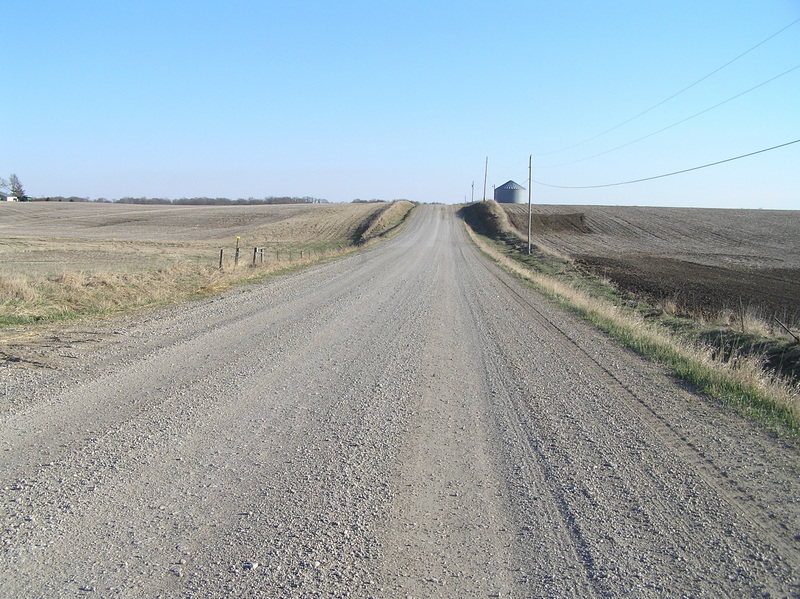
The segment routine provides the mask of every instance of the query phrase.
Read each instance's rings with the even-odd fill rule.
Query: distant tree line
[[[27,198],[32,201],[49,202],[87,202],[133,204],[150,205],[254,205],[277,204],[311,204],[328,203],[328,200],[308,197],[299,198],[291,197],[269,197],[261,199],[251,198],[244,199],[214,198],[201,197],[197,198],[182,198],[173,200],[162,198],[142,198],[125,197],[118,200],[110,200],[102,197],[92,200],[86,197],[68,196],[49,196],[51,197]]]
[[[152,205],[215,205],[219,206],[240,205],[306,204],[317,204],[330,203],[325,199],[310,197],[270,196],[262,198],[244,198],[234,199],[218,197],[217,198],[203,197],[181,198],[177,199],[138,197],[124,197],[113,201],[103,197],[92,199],[87,197],[69,196],[49,196],[51,197],[24,198],[33,201],[62,202],[86,202]],[[24,192],[21,185],[13,174],[10,179],[12,185],[0,177],[0,191],[10,187],[21,196]],[[355,198],[351,203],[382,203],[388,201],[380,199],[366,199]],[[391,201],[404,201],[400,199]]]
[[[12,196],[14,196],[19,200],[24,201],[28,200],[22,184],[17,175],[12,173],[7,181],[0,176],[0,192],[8,193]]]
[[[283,204],[311,204],[328,203],[328,200],[310,197],[269,197],[262,198],[241,198],[237,199],[200,197],[173,199],[175,200],[160,198],[141,198],[125,197],[115,201],[116,203],[129,204],[164,205],[260,205]]]
[[[381,199],[374,199],[366,200],[358,198],[355,199],[350,202],[353,203],[384,203],[388,201]],[[407,201],[407,200],[400,198],[402,199],[396,199],[391,201]]]
[[[109,200],[103,197],[92,200],[84,197],[70,196],[56,196],[33,198],[27,197],[22,184],[17,175],[12,173],[7,180],[0,176],[0,192],[13,196],[22,201],[71,202],[89,202],[154,205],[259,205],[282,204],[315,204],[328,203],[328,200],[306,196],[307,197],[271,196],[260,198],[250,197],[246,199],[242,198],[237,199],[200,197],[175,199],[175,200],[164,198],[126,197],[116,200]]]
[[[29,200],[33,201],[58,202],[90,202],[89,198],[73,196],[66,197],[62,196],[52,196],[50,197],[32,198]]]

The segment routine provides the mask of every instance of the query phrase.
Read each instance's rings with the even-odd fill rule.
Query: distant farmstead
[[[525,191],[526,189],[513,181],[509,181],[504,184],[495,188],[494,195],[494,200],[499,203],[523,204],[527,202]]]
[[[0,201],[13,202],[19,201],[19,199],[16,195],[8,193],[4,192],[0,193]]]

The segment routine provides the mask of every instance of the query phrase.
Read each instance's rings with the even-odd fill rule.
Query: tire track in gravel
[[[390,597],[479,597],[508,596],[520,588],[518,571],[529,561],[521,557],[527,551],[517,543],[517,525],[498,469],[494,425],[477,337],[469,318],[464,294],[452,292],[462,274],[458,261],[458,224],[445,209],[439,208],[440,218],[446,223],[447,233],[429,240],[426,250],[431,258],[425,278],[436,282],[432,293],[421,299],[417,308],[427,314],[421,349],[424,360],[418,371],[409,431],[401,445],[398,470],[395,474],[395,498],[382,534],[384,549],[382,576]]]
[[[19,459],[5,463],[4,475],[13,477],[15,469],[29,467],[30,455],[43,435],[49,442],[47,453],[63,449],[66,459],[52,461],[34,476],[17,483],[28,505],[53,505],[45,497],[57,493],[80,496],[85,487],[93,492],[52,511],[40,510],[36,517],[77,531],[65,554],[51,558],[50,563],[68,563],[77,546],[90,554],[96,538],[104,533],[82,525],[100,495],[97,488],[112,487],[112,496],[147,496],[138,480],[168,481],[190,476],[185,467],[176,469],[172,460],[159,458],[159,453],[176,453],[176,439],[182,445],[192,432],[186,430],[186,422],[218,439],[208,447],[237,447],[223,461],[206,453],[205,464],[193,462],[202,468],[214,463],[212,478],[219,489],[236,488],[239,492],[252,487],[228,471],[250,447],[245,440],[232,441],[229,431],[234,430],[244,414],[251,413],[263,388],[286,389],[288,380],[311,367],[308,384],[318,384],[319,364],[330,363],[338,351],[367,350],[363,343],[386,345],[388,339],[398,346],[422,325],[415,319],[397,329],[390,302],[414,300],[407,295],[420,289],[405,288],[398,279],[396,293],[371,281],[382,268],[374,266],[357,276],[348,276],[334,305],[316,305],[314,311],[293,293],[286,313],[263,322],[263,309],[253,310],[238,318],[222,317],[214,320],[214,326],[176,336],[179,340],[128,366],[123,373],[113,373],[31,411],[9,418],[9,429],[22,432],[17,438],[7,437],[17,451],[3,457]],[[88,438],[72,429],[64,432],[74,437],[70,446],[53,434],[72,412],[80,411],[85,397],[101,395],[104,390],[119,406],[137,405],[142,394],[150,400],[141,410],[107,410],[90,428],[106,429],[101,438]],[[180,578],[162,564],[156,554],[137,557],[140,569],[132,588],[148,593]],[[48,481],[48,473],[83,469],[86,462],[105,464],[108,475],[84,473],[75,484],[64,484],[63,477]],[[206,516],[218,513],[212,520],[226,529],[234,524],[219,514],[231,513],[229,497],[219,496],[214,500],[201,502]],[[381,377],[373,359],[362,366],[338,363],[338,377],[347,381],[360,369],[361,382]],[[131,504],[139,503],[128,526],[149,529],[141,524],[142,516],[161,501],[151,494],[150,502],[130,499]],[[295,411],[286,405],[278,410],[277,424],[270,425],[273,433],[291,423],[303,428]],[[374,319],[336,318],[335,311],[360,311],[366,301],[371,307]],[[18,535],[15,543],[28,549],[42,545],[33,529]],[[53,418],[48,429],[29,426],[45,412],[49,416],[58,409],[65,416]],[[271,355],[265,357],[251,351],[261,336],[272,342]],[[323,385],[313,398],[330,400],[338,394]],[[247,438],[261,439],[266,427],[255,422]],[[132,560],[122,560],[114,573],[124,578]],[[125,382],[109,382],[118,378],[131,384],[131,370],[137,373],[133,391],[126,393]],[[152,377],[159,365],[173,365],[164,375]],[[126,521],[125,516],[113,512],[103,520]],[[416,265],[412,260],[398,270],[402,276]],[[373,348],[372,356],[388,355],[385,347]],[[99,578],[95,572],[84,572],[84,580]],[[116,538],[115,545],[125,546],[125,539]],[[198,535],[207,534],[208,526],[202,526]],[[293,428],[293,435],[299,438],[303,432]],[[173,564],[188,560],[178,555]],[[88,406],[99,411],[105,404]],[[297,320],[296,313],[311,315]],[[221,344],[219,330],[226,332]],[[184,538],[181,546],[193,545]],[[95,587],[93,581],[82,586]]]
[[[755,503],[755,498],[728,476],[725,471],[712,460],[704,456],[699,449],[642,398],[633,392],[607,368],[591,355],[548,318],[535,304],[525,297],[498,272],[487,267],[488,273],[495,277],[537,322],[563,341],[563,346],[574,355],[575,359],[592,368],[595,376],[608,386],[616,389],[620,396],[627,399],[624,405],[672,451],[678,454],[684,462],[691,465],[709,488],[719,495],[736,513],[744,519],[776,548],[788,555],[797,550],[797,544],[788,542],[785,537],[774,533],[774,522],[764,518],[758,510],[752,507]]]
[[[618,409],[625,409],[636,425],[664,455],[677,460],[684,472],[681,477],[689,481],[697,478],[707,489],[688,493],[689,498],[702,497],[706,509],[720,521],[721,537],[730,536],[731,540],[721,538],[712,540],[713,545],[725,546],[718,559],[726,562],[741,559],[742,547],[749,546],[758,566],[763,562],[784,562],[755,574],[739,571],[730,574],[733,590],[716,592],[723,597],[765,593],[793,594],[798,588],[798,538],[793,531],[797,521],[797,509],[788,509],[784,522],[776,515],[782,502],[781,498],[755,497],[757,488],[751,485],[747,489],[725,470],[731,469],[732,461],[708,458],[697,448],[702,440],[692,439],[678,429],[683,416],[673,410],[667,417],[654,408],[654,401],[612,371],[617,365],[601,353],[593,354],[585,340],[576,341],[574,324],[563,318],[556,318],[536,294],[523,288],[506,274],[483,263],[486,273],[502,284],[508,295],[547,335],[557,340],[558,347],[576,364],[582,377],[588,374],[592,386],[601,387],[614,398],[613,406],[595,405],[608,413],[597,412],[594,421],[619,419]],[[616,490],[626,492],[637,505],[635,513],[648,515],[649,527],[660,521],[677,541],[698,537],[697,526],[706,516],[695,507],[688,520],[679,506],[665,498],[675,489],[686,483],[676,479],[670,486],[657,482],[664,476],[643,471],[638,475],[621,477]],[[562,513],[562,520],[575,539],[575,546],[581,549],[588,575],[600,595],[613,592],[604,581],[598,581],[597,564],[588,556],[597,549],[596,543],[587,545],[580,530],[589,528],[585,514],[570,507],[563,489],[551,486],[555,480],[564,485],[564,476],[549,467],[555,457],[542,450],[551,440],[531,444],[548,481]],[[657,492],[642,503],[642,494],[633,485],[642,483],[645,477],[664,487],[663,499]],[[522,406],[527,430],[541,428],[541,415],[532,416],[531,408]],[[790,458],[782,465],[790,480],[797,480],[797,462]],[[522,381],[517,394],[524,404],[534,385]],[[592,420],[577,412],[564,414],[562,418],[590,424]],[[511,371],[500,379],[513,384],[519,377]],[[615,469],[616,457],[609,454],[606,466]],[[784,497],[796,507],[797,501],[790,492]],[[578,436],[572,452],[575,457],[583,454],[577,447]],[[682,561],[691,558],[692,549],[683,552]],[[499,362],[505,366],[514,360],[506,359]],[[583,433],[588,437],[601,435],[597,433]],[[736,456],[734,463],[744,459]]]
[[[462,297],[471,299],[467,306],[483,360],[483,373],[488,384],[487,390],[497,413],[496,438],[503,443],[497,449],[505,454],[505,476],[519,524],[515,534],[525,541],[532,553],[517,575],[517,586],[511,596],[592,597],[597,595],[586,573],[593,569],[591,552],[574,522],[574,518],[559,497],[547,466],[530,435],[529,426],[520,415],[517,405],[520,390],[514,386],[514,377],[503,364],[496,342],[487,335],[486,314],[486,301],[492,301],[501,310],[502,304],[496,294],[490,293],[491,300],[479,301],[481,294],[470,282],[475,280],[476,272],[487,268],[487,264],[469,252],[470,245],[461,232],[460,256],[463,264],[459,279],[459,286]]]
[[[660,371],[619,348],[496,269],[470,245],[452,207],[422,207],[398,237],[359,254],[131,324],[118,325],[108,344],[81,354],[56,378],[49,372],[33,379],[11,366],[0,371],[4,392],[20,395],[0,417],[1,489],[0,596],[63,597],[436,597],[797,596],[800,552],[791,533],[800,527],[797,449],[675,387]]]

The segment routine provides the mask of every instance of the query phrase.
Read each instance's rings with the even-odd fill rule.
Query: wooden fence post
[[[256,247],[254,247],[253,258],[253,266],[257,265],[256,264],[257,256],[258,252],[258,248]]]
[[[222,270],[223,268],[223,261],[224,249],[222,248],[220,248],[219,261],[219,269]]]

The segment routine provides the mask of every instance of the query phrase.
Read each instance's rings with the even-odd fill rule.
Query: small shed
[[[16,195],[9,193],[4,192],[0,192],[0,201],[13,202],[14,202],[18,201],[18,197]]]
[[[494,200],[499,203],[506,203],[523,204],[527,202],[526,189],[513,181],[509,181],[504,184],[495,188],[494,195]]]

